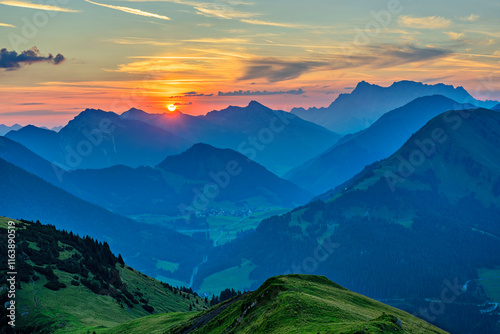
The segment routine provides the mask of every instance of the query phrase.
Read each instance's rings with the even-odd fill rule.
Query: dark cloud
[[[449,76],[444,76],[432,78],[425,78],[417,81],[424,83],[442,82],[443,80],[448,79],[454,76],[452,75],[447,75]]]
[[[185,93],[184,92],[184,96],[189,97],[194,97],[209,96],[213,96],[213,94],[208,94],[200,93],[193,91]]]
[[[169,98],[174,98],[191,97],[209,97],[215,95],[213,94],[209,94],[199,93],[194,91],[190,91],[192,92],[187,92],[182,94],[184,95],[172,96]]]
[[[402,45],[383,44],[364,47],[363,49],[358,48],[354,54],[340,54],[334,55],[315,61],[308,60],[298,61],[288,61],[271,58],[265,58],[248,61],[245,71],[245,75],[239,80],[266,79],[271,82],[283,81],[297,78],[305,73],[317,70],[334,70],[358,68],[367,68],[378,69],[397,66],[405,64],[432,60],[444,57],[454,53],[450,50],[443,49],[432,47],[420,47],[413,45]]]
[[[62,115],[72,115],[76,114],[74,112],[66,111],[41,110],[29,110],[25,111],[20,111],[2,112],[2,115],[11,116],[43,116]]]
[[[255,96],[276,95],[282,95],[286,94],[293,95],[301,95],[306,93],[303,89],[299,88],[298,90],[280,91],[249,91],[251,90],[243,91],[242,90],[231,92],[220,92],[219,90],[218,96]]]
[[[22,65],[35,63],[42,62],[48,62],[57,65],[63,62],[65,58],[62,54],[58,54],[54,57],[51,53],[46,57],[41,55],[40,51],[35,47],[29,50],[23,51],[19,54],[15,51],[9,51],[5,48],[0,50],[0,68],[3,68],[7,70],[14,70],[19,69]]]
[[[180,103],[178,102],[173,105],[180,106],[187,105],[191,105],[194,103],[192,102]]]
[[[17,104],[20,105],[30,106],[33,105],[43,105],[46,103],[19,103],[21,104]]]
[[[246,69],[244,76],[239,79],[242,80],[250,80],[264,78],[271,82],[275,82],[293,79],[298,77],[312,69],[328,65],[328,62],[316,61],[285,61],[273,58],[266,58],[259,60],[254,60],[250,61]]]
[[[55,58],[54,59],[54,64],[57,65],[64,61],[65,59],[65,57],[61,54],[57,54]]]
[[[392,46],[386,46],[383,50],[383,54],[390,58],[398,60],[400,64],[408,63],[417,62],[439,58],[446,56],[452,53],[451,51],[443,49],[431,47],[426,47],[422,48],[411,45],[402,47]],[[385,64],[390,65],[390,62]]]

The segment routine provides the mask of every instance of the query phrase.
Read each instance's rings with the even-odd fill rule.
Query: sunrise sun
[[[167,109],[171,112],[173,112],[177,109],[176,105],[172,104],[169,104],[167,107]]]

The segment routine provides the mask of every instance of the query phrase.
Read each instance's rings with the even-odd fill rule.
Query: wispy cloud
[[[262,59],[254,60],[248,62],[248,65],[245,70],[245,74],[239,80],[252,80],[262,78],[264,78],[271,82],[278,82],[298,78],[304,73],[316,68],[328,65],[328,62],[322,61],[303,60],[295,61],[286,61],[274,58],[266,58]]]
[[[298,28],[302,27],[301,25],[285,23],[281,23],[266,21],[255,19],[242,19],[239,21],[246,23],[256,25],[271,26],[275,27],[292,28]]]
[[[249,91],[251,90],[244,91],[242,90],[230,92],[223,92],[219,91],[217,96],[258,96],[279,95],[302,95],[306,93],[303,89],[300,88],[296,90],[282,91],[266,91],[268,90],[260,91]]]
[[[480,17],[480,15],[473,14],[469,14],[471,15],[466,17],[461,17],[460,20],[465,21],[472,22],[476,22]]]
[[[465,36],[465,34],[463,33],[450,32],[452,31],[448,32],[444,32],[450,39],[451,40],[460,40],[464,38]]]
[[[214,54],[231,57],[239,58],[243,58],[243,59],[252,57],[253,56],[249,54],[235,53],[236,52],[223,51],[215,49],[195,49],[193,48],[188,50],[206,53],[210,54]]]
[[[148,59],[146,60],[133,62],[128,64],[120,64],[117,69],[105,69],[105,71],[110,72],[137,73],[170,73],[186,71],[199,71],[200,67],[196,64],[188,64],[169,61],[168,59]]]
[[[451,20],[439,16],[421,17],[416,17],[405,15],[399,17],[398,22],[401,26],[419,29],[437,29],[449,27],[451,24]]]
[[[214,17],[222,19],[234,19],[249,18],[259,14],[236,10],[236,6],[243,5],[249,6],[254,4],[253,3],[244,1],[234,0],[217,1],[209,2],[202,2],[179,0],[163,0],[165,1],[180,4],[186,5],[190,6],[194,8],[198,14],[203,15],[209,17]]]
[[[200,38],[198,39],[192,39],[184,40],[184,42],[209,43],[212,44],[245,44],[249,41],[248,40],[240,38]]]
[[[14,28],[17,27],[11,24],[4,23],[0,23],[0,27],[10,27]]]
[[[409,63],[420,62],[443,57],[453,53],[449,50],[433,47],[421,47],[413,45],[400,46],[396,45],[383,45],[381,46],[372,47],[372,51],[376,52],[375,49],[380,49],[376,55],[379,60],[373,65],[376,67],[389,67]]]
[[[253,59],[245,62],[244,74],[239,80],[246,80],[265,79],[270,82],[278,82],[297,78],[309,72],[361,68],[374,69],[393,68],[400,65],[422,62],[445,57],[453,53],[449,50],[432,47],[420,47],[413,45],[397,45],[381,44],[366,47],[360,50],[358,54],[347,57],[343,53],[332,54],[319,59],[309,59],[287,60],[275,58],[267,58]]]
[[[17,7],[35,9],[48,11],[67,12],[76,13],[74,12],[79,12],[79,10],[74,10],[61,7],[57,6],[40,4],[33,3],[25,1],[11,0],[0,0],[0,4]]]
[[[117,38],[108,40],[108,41],[116,44],[127,45],[147,45],[162,46],[166,46],[177,45],[180,43],[174,42],[163,42],[149,39],[145,38],[129,37],[126,37],[122,38]]]
[[[155,18],[165,20],[170,20],[170,18],[166,16],[161,15],[148,12],[128,7],[118,6],[99,3],[89,0],[84,0],[87,2],[96,5],[104,7],[121,11],[127,13],[142,16]]]
[[[213,3],[211,4],[201,4],[194,7],[198,14],[209,17],[214,17],[222,19],[239,19],[255,17],[256,13],[252,13],[235,10],[233,6],[223,3]]]
[[[200,60],[215,59],[219,60],[224,59],[228,59],[226,58],[218,57],[198,56],[131,56],[127,58],[138,59],[169,59],[196,60]]]

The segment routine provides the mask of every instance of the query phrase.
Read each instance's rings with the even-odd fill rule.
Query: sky
[[[488,0],[467,1],[463,0],[418,1],[404,0],[212,0],[202,1],[192,0],[0,0],[0,124],[30,124],[49,126],[64,125],[85,108],[96,108],[121,113],[133,107],[154,113],[167,112],[167,106],[174,104],[180,112],[196,115],[233,105],[245,105],[253,99],[275,109],[289,110],[294,107],[328,106],[339,94],[349,92],[361,80],[388,87],[393,81],[412,80],[432,84],[440,82],[465,87],[475,98],[500,100],[500,2]]]

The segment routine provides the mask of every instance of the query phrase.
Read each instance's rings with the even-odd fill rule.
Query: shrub
[[[56,280],[52,280],[50,281],[44,285],[47,288],[51,290],[56,291],[62,288],[66,288],[66,286],[64,283],[60,283],[60,282]]]
[[[154,312],[154,308],[149,305],[142,305],[143,309],[150,313],[153,313]]]

